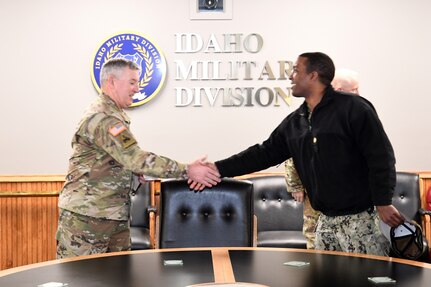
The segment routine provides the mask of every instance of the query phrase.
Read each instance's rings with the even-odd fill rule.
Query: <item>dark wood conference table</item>
[[[211,283],[223,284],[245,282],[274,287],[282,286],[315,287],[353,287],[376,286],[367,277],[389,277],[396,280],[395,287],[431,287],[431,264],[384,257],[344,253],[295,249],[271,248],[188,248],[184,249],[168,249],[146,250],[104,254],[51,261],[0,271],[0,287],[36,286],[50,282],[68,283],[68,287],[107,287],[111,286],[132,287],[144,286],[181,287]],[[293,267],[283,264],[292,261],[310,262],[307,267]],[[182,260],[183,265],[165,265],[166,260]]]

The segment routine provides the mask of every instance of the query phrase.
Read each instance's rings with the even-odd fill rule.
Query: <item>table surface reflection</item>
[[[69,287],[113,286],[132,287],[144,286],[179,287],[209,283],[224,283],[245,282],[274,287],[282,286],[315,287],[329,286],[334,287],[376,286],[367,277],[389,277],[396,280],[395,286],[400,287],[404,286],[429,287],[431,282],[431,264],[383,257],[297,249],[269,248],[187,248],[179,249],[147,250],[104,254],[51,261],[0,271],[0,286],[35,286],[50,282],[60,282],[67,283]],[[291,261],[301,261],[311,263],[304,267],[291,267],[284,264]],[[165,265],[165,260],[182,260],[183,265]]]

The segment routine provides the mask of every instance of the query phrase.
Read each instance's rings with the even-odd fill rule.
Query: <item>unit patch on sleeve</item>
[[[126,133],[121,134],[120,137],[123,147],[126,149],[135,144],[136,142],[136,141],[130,134],[126,132]]]

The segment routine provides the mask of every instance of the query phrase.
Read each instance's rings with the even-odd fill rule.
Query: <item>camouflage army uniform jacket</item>
[[[143,174],[154,177],[167,177],[184,178],[186,174],[185,165],[172,160],[141,150],[129,129],[130,122],[128,117],[107,95],[101,95],[89,108],[79,124],[72,141],[73,152],[69,162],[69,168],[65,184],[59,196],[59,208],[87,216],[115,220],[128,220],[130,211],[130,189],[132,173]]]
[[[294,165],[293,158],[289,158],[289,159],[285,161],[286,181],[287,186],[288,188],[288,192],[305,192],[305,190]]]

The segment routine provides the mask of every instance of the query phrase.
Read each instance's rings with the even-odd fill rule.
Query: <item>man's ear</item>
[[[107,82],[110,87],[114,87],[115,81],[115,77],[112,75],[111,74],[108,78]]]
[[[310,73],[311,77],[309,78],[312,80],[318,80],[319,78],[318,72],[316,71],[314,71]]]

